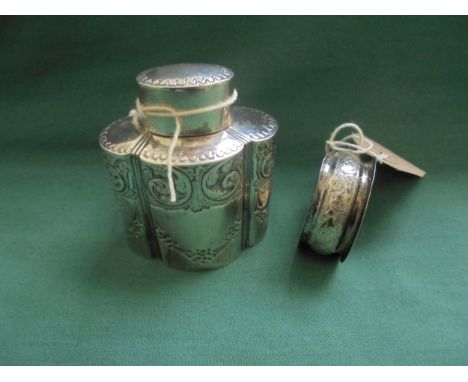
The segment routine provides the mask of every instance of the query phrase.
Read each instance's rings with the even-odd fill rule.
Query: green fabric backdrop
[[[468,253],[467,249],[468,39],[468,18],[447,17],[281,17],[47,18],[0,18],[0,108],[1,122],[0,199],[0,364],[253,364],[468,364]],[[145,68],[175,62],[212,62],[234,69],[240,104],[264,110],[277,118],[280,127],[269,230],[264,241],[221,270],[192,274],[169,269],[159,262],[137,257],[126,247],[117,207],[97,145],[97,135],[107,124],[129,112],[135,96],[135,76]],[[348,259],[344,264],[300,253],[296,248],[303,218],[316,181],[323,152],[323,143],[333,128],[344,121],[358,122],[369,135],[429,172],[422,180],[380,167],[363,228]]]

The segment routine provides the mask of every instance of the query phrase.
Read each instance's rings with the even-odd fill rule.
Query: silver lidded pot
[[[276,121],[267,114],[250,108],[229,106],[180,118],[180,135],[176,141],[172,156],[172,177],[176,198],[171,202],[168,177],[168,154],[176,126],[175,117],[145,113],[145,108],[152,105],[166,106],[175,111],[198,110],[221,103],[234,95],[233,72],[221,66],[202,64],[176,64],[146,70],[137,77],[139,101],[143,111],[137,117],[123,118],[111,124],[102,131],[99,140],[124,219],[127,238],[132,248],[142,255],[159,258],[171,267],[188,271],[218,268],[229,263],[239,256],[242,249],[256,244],[264,236],[268,220],[268,207],[275,148]]]

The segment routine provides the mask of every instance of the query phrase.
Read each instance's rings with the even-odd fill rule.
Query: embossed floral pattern
[[[171,238],[161,227],[156,227],[156,233],[159,241],[167,245],[169,251],[175,251],[194,263],[200,263],[204,264],[212,262],[222,253],[237,236],[240,231],[241,224],[239,216],[237,216],[232,224],[229,228],[227,233],[221,245],[215,248],[196,249],[192,250],[185,248],[176,241]]]

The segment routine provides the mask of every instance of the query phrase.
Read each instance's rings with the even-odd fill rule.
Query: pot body
[[[171,267],[188,271],[218,268],[231,262],[240,255],[242,248],[254,245],[264,236],[268,221],[268,212],[275,147],[276,121],[265,113],[252,109],[240,107],[231,107],[228,127],[210,134],[194,136],[183,136],[179,138],[173,154],[173,177],[177,198],[176,202],[171,202],[167,177],[167,155],[171,138],[136,125],[131,118],[123,118],[106,127],[100,135],[99,142],[105,156],[106,165],[123,215],[127,238],[130,244],[139,254],[160,259]]]

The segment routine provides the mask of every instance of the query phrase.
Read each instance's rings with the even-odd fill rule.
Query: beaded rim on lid
[[[227,82],[233,79],[234,75],[233,71],[227,68],[218,65],[208,64],[176,64],[152,68],[144,71],[137,76],[137,81],[140,86],[165,89],[173,89],[204,87],[211,86]]]

